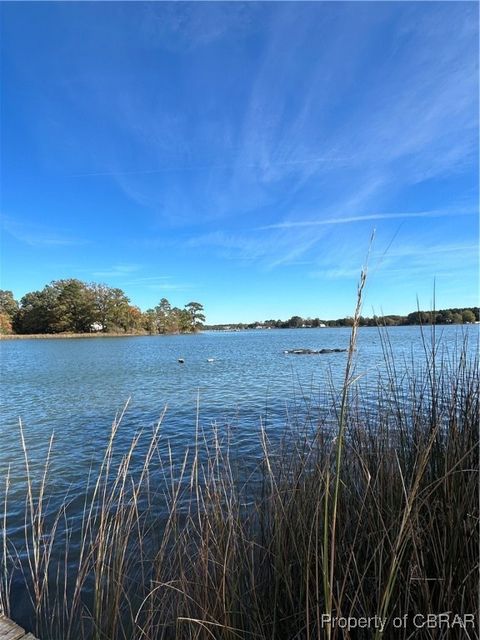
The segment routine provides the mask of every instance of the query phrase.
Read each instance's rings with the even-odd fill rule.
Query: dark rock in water
[[[297,349],[285,350],[284,353],[287,354],[313,355],[324,354],[334,353],[347,352],[347,349],[336,348],[334,349],[325,348],[320,350],[304,349]]]
[[[185,363],[185,362],[184,358],[178,358],[178,363],[182,364]]]

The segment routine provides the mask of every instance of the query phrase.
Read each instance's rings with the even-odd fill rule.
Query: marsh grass
[[[365,392],[354,366],[355,322],[342,393],[332,400],[337,433],[318,421],[313,433],[289,433],[283,440],[271,442],[268,428],[259,427],[259,463],[247,474],[227,434],[214,426],[206,432],[197,424],[194,443],[180,458],[161,438],[162,417],[151,433],[136,433],[127,451],[117,452],[116,443],[124,414],[115,419],[102,463],[90,475],[79,512],[79,495],[66,496],[61,507],[52,510],[47,493],[53,438],[50,443],[43,471],[33,477],[23,427],[20,431],[26,477],[24,543],[14,546],[9,536],[7,476],[4,493],[0,603],[6,614],[17,615],[19,598],[28,603],[21,615],[42,640],[262,639],[275,640],[382,637],[380,630],[346,630],[322,622],[322,615],[355,617],[379,615],[384,618],[449,611],[462,615],[477,612],[479,567],[478,462],[479,382],[477,357],[468,358],[465,343],[453,354],[440,357],[435,336],[424,335],[425,360],[423,368],[399,372],[385,333],[381,332],[387,372],[379,378],[376,393]],[[478,638],[474,627],[453,631],[444,628],[415,630],[411,625],[394,631],[387,623],[384,638]]]

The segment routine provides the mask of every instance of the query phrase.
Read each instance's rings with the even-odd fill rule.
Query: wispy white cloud
[[[452,253],[457,254],[463,258],[459,262],[460,266],[466,257],[478,257],[478,243],[468,242],[461,242],[459,243],[446,243],[426,245],[406,245],[389,249],[384,255],[397,258],[411,257],[412,256],[419,258],[426,258],[433,255],[441,256],[447,253]]]
[[[349,280],[354,279],[358,280],[361,269],[360,265],[356,267],[346,268],[341,267],[337,268],[331,268],[320,270],[313,271],[308,274],[310,278],[326,279],[330,280],[343,279],[347,279]]]
[[[475,28],[468,13],[456,12],[451,18],[456,22],[455,37],[450,37],[452,26],[444,10],[425,12],[419,27],[416,8],[408,9],[396,7],[396,21],[393,30],[390,7],[371,8],[365,3],[357,7],[336,7],[337,20],[329,33],[329,16],[320,12],[312,22],[299,19],[299,12],[284,4],[278,14],[269,43],[255,79],[242,130],[242,148],[231,184],[232,191],[248,183],[264,185],[261,202],[273,202],[279,186],[283,201],[306,189],[330,206],[345,187],[345,180],[358,187],[373,174],[383,178],[382,196],[435,176],[458,172],[475,157],[478,74],[474,56],[466,57],[465,50],[475,41]],[[323,35],[321,50],[301,68],[297,97],[284,90],[285,78],[294,73],[295,57],[290,53],[298,47],[305,50],[320,31]],[[369,60],[370,44],[386,29],[390,30],[391,46],[380,59]],[[319,154],[342,160],[337,163],[309,163],[307,159]]]
[[[92,271],[87,272],[94,278],[103,278],[107,280],[115,280],[120,287],[131,287],[137,290],[166,291],[178,291],[190,289],[194,286],[190,283],[180,282],[175,282],[173,276],[160,274],[152,275],[141,275],[147,268],[138,264],[118,264],[106,269]]]
[[[149,284],[145,284],[143,287],[152,291],[182,291],[197,288],[197,285],[189,283],[158,283],[156,284],[153,283]],[[130,282],[126,284],[131,284]]]
[[[324,226],[354,223],[355,222],[367,222],[377,220],[410,219],[408,218],[431,218],[455,216],[466,215],[476,215],[476,211],[472,209],[464,209],[461,208],[453,210],[432,210],[413,212],[372,213],[360,215],[329,218],[324,219],[320,218],[307,220],[291,220],[258,227],[259,230],[276,229],[289,229],[299,227],[307,227]]]
[[[71,175],[75,178],[94,177],[104,177],[145,176],[167,173],[198,172],[232,169],[236,168],[258,170],[263,168],[261,162],[241,165],[233,161],[229,163],[219,164],[189,164],[179,165],[175,164],[154,168],[124,169],[79,173]],[[346,158],[331,156],[319,157],[315,157],[285,161],[272,162],[268,165],[273,168],[278,167],[290,167],[320,165],[344,165],[351,161],[351,158]]]
[[[193,237],[186,242],[187,246],[196,247],[208,246],[216,248],[220,253],[222,257],[248,263],[256,263],[267,269],[298,263],[305,260],[305,256],[312,252],[328,234],[328,225],[321,225],[289,224],[275,224],[261,227],[245,229],[240,232],[228,232],[219,230]],[[346,216],[360,207],[365,207],[375,194],[382,183],[381,179],[377,178],[365,183],[360,190],[346,193],[338,204],[338,208],[343,210]],[[327,208],[326,215],[332,214]]]
[[[231,5],[226,5],[222,3],[199,5],[195,3],[183,3],[179,5],[168,3],[156,3],[145,5],[141,20],[140,26],[147,42],[152,46],[159,49],[167,49],[177,52],[189,52],[205,46],[224,38],[235,39],[249,32],[254,28],[256,19],[262,8],[254,3],[235,3]]]
[[[132,264],[118,264],[106,269],[102,269],[91,272],[94,277],[107,278],[123,278],[142,269],[140,265]]]
[[[146,210],[159,224],[186,225],[242,217],[251,226],[252,218],[265,208],[276,209],[278,217],[287,217],[297,199],[320,203],[322,210],[334,206],[348,190],[358,190],[373,177],[382,178],[376,194],[383,197],[431,177],[459,172],[475,157],[476,99],[479,79],[474,55],[467,56],[465,50],[476,51],[475,39],[476,29],[469,11],[439,6],[429,12],[398,4],[310,4],[301,8],[283,2],[272,8],[232,3],[190,4],[151,4],[139,12],[142,35],[147,52],[164,47],[187,58],[189,64],[182,66],[171,88],[172,98],[161,101],[140,89],[133,69],[118,78],[78,72],[69,81],[71,94],[86,108],[95,108],[99,118],[107,117],[115,136],[96,153],[89,170],[77,172],[77,177],[111,177],[126,196]],[[200,64],[199,50],[229,40],[228,54],[238,46],[240,58],[246,42],[261,30],[258,61],[248,74],[235,70],[243,91],[235,93],[222,77],[215,84]],[[383,41],[382,50],[372,53],[372,43]],[[106,96],[106,81],[109,95],[115,97],[115,110]],[[196,99],[185,102],[185,91]],[[212,75],[218,71],[208,58]]]
[[[395,280],[407,278],[411,280],[421,276],[431,278],[442,276],[445,279],[457,278],[459,273],[471,271],[473,266],[478,265],[478,244],[470,242],[441,242],[443,243],[393,245],[385,249],[377,247],[371,252],[369,263],[370,278],[375,280],[387,278],[390,284]],[[362,251],[358,250],[347,254],[342,254],[342,266],[335,264],[334,257],[330,254],[317,264],[319,268],[310,270],[308,276],[315,279],[343,279],[354,280],[358,279],[363,259]],[[451,260],[456,256],[461,256],[460,260]]]
[[[57,247],[76,246],[87,244],[86,240],[55,230],[53,230],[44,225],[36,223],[27,223],[16,220],[9,216],[1,215],[1,225],[2,231],[19,241],[33,247],[49,247],[53,248]]]

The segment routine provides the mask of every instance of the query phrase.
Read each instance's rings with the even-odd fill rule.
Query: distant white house
[[[98,332],[103,330],[104,328],[103,324],[97,321],[95,322],[93,322],[90,326],[90,331],[93,332]]]

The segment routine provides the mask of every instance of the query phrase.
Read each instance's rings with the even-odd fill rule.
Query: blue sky
[[[431,307],[435,280],[437,308],[477,305],[478,287],[478,6],[475,2],[183,3],[59,3],[1,3],[2,125],[1,206],[2,286],[20,296],[55,279],[74,277],[121,287],[142,310],[155,305],[164,296],[179,307],[193,299],[204,303],[208,322],[250,321],[291,316],[334,318],[352,314],[356,284],[373,229],[375,233],[364,312],[406,313],[415,309],[417,295],[422,309]]]

